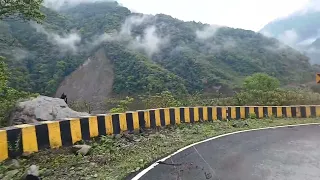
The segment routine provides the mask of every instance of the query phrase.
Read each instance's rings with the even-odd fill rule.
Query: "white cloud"
[[[264,30],[260,32],[262,34],[267,37],[273,37],[272,33],[271,33],[268,31]]]
[[[170,41],[168,36],[164,37],[160,36],[157,32],[156,26],[152,25],[147,26],[144,30],[143,35],[135,36],[132,33],[133,29],[149,21],[151,21],[153,16],[141,15],[135,15],[128,17],[122,25],[120,31],[111,33],[105,33],[97,37],[91,44],[95,46],[107,41],[119,41],[126,42],[129,49],[136,50],[141,50],[145,53],[151,58],[153,54],[159,52],[161,48],[165,45]]]
[[[220,41],[224,43],[223,44],[219,44],[215,43],[217,42],[214,37],[216,36],[219,29],[223,27],[222,26],[214,25],[209,25],[200,30],[197,30],[195,31],[196,37],[200,43],[202,43],[203,46],[201,47],[202,51],[211,53],[218,52],[222,50],[226,50],[235,47],[237,43],[232,37],[219,37],[224,39]]]
[[[317,38],[318,37],[311,37],[313,38],[309,38],[300,42],[297,43],[298,46],[307,46],[312,44]]]
[[[167,14],[180,19],[188,21],[199,21],[210,24],[215,24],[238,28],[248,29],[256,31],[260,30],[263,26],[271,21],[280,17],[284,17],[300,9],[320,9],[320,4],[318,0],[280,0],[282,1],[274,0],[223,0],[225,1],[217,0],[200,0],[196,2],[195,1],[177,0],[173,1],[169,0],[97,0],[44,0],[44,5],[56,10],[66,6],[74,6],[81,3],[86,3],[104,1],[116,1],[135,12],[139,12],[147,14],[155,14],[160,13]]]
[[[112,2],[117,0],[44,0],[43,5],[47,7],[52,9],[59,10],[60,8],[68,6],[69,7],[75,6],[82,3],[92,3],[97,2],[108,1]]]
[[[276,18],[286,16],[301,8],[306,4],[308,0],[266,0],[200,0],[196,1],[182,0],[130,0],[119,0],[124,6],[146,14],[155,14],[160,13],[167,14],[179,19],[190,21],[200,21],[204,23],[221,25],[226,26],[247,29],[256,31],[260,30],[263,26]]]
[[[167,37],[160,37],[156,32],[156,27],[154,26],[150,26],[144,30],[144,36],[138,36],[134,39],[136,40],[131,41],[128,47],[132,49],[140,49],[144,51],[149,57],[152,57],[153,54],[159,52],[161,47],[169,42],[169,38]]]
[[[280,53],[278,52],[289,48],[289,46],[280,42],[279,42],[274,45],[270,46],[266,46],[264,47],[266,50],[278,53]]]
[[[288,45],[294,46],[298,41],[298,35],[294,29],[290,29],[292,30],[287,30],[282,34],[279,35],[278,38],[280,41]]]
[[[48,41],[59,48],[61,52],[69,52],[76,53],[78,49],[78,45],[79,45],[81,41],[81,37],[76,33],[75,32],[73,33],[60,35],[52,32],[47,31],[42,25],[35,23],[31,23],[31,26],[35,28],[37,32],[44,34],[47,37]]]
[[[131,36],[132,30],[134,28],[141,25],[143,23],[151,19],[153,16],[144,15],[138,16],[140,15],[133,15],[135,16],[131,16],[127,18],[126,18],[125,22],[122,24],[120,32],[119,31],[120,36]]]
[[[194,33],[196,33],[196,37],[199,39],[205,40],[210,38],[214,36],[220,27],[220,26],[215,25],[212,25],[204,27],[202,30],[198,30]]]
[[[320,1],[318,0],[309,0],[301,9],[301,10],[296,13],[303,13],[301,14],[309,12],[320,11]]]

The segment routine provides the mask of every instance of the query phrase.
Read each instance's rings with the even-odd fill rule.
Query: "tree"
[[[22,15],[22,19],[29,20],[33,20],[39,23],[40,22],[46,17],[41,13],[40,9],[41,3],[42,5],[43,0],[0,0],[0,20],[6,17],[14,16],[21,17]]]
[[[111,109],[110,110],[111,113],[122,113],[128,111],[129,107],[128,107],[134,100],[135,99],[127,96],[125,99],[119,101],[119,104],[117,105],[118,106]]]
[[[41,13],[40,9],[41,3],[42,5],[43,0],[0,0],[0,20],[1,20],[5,18],[18,19],[29,20],[33,20],[37,22],[37,23],[41,23],[42,21],[45,17],[45,15]],[[14,39],[12,42],[7,42],[7,40],[0,38],[0,42],[4,42],[10,46],[14,43]]]
[[[8,74],[7,66],[5,62],[4,61],[4,57],[1,57],[0,55],[0,91],[1,93],[6,86],[7,86]]]
[[[280,84],[279,80],[276,78],[272,77],[265,73],[256,73],[251,76],[248,76],[244,81],[243,88],[248,91],[256,90],[263,91],[272,91],[277,89],[278,87],[279,89]]]
[[[0,127],[2,127],[8,125],[8,116],[10,112],[18,100],[22,98],[26,98],[31,96],[35,96],[38,94],[31,94],[26,92],[18,91],[12,88],[8,87],[8,77],[10,73],[7,68],[7,64],[5,62],[5,58],[4,58],[0,56]]]

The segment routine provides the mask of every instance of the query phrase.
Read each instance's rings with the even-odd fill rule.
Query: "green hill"
[[[112,63],[112,69],[114,73],[113,90],[113,95],[124,94],[129,94],[133,95],[145,93],[155,93],[168,90],[177,94],[182,94],[198,92],[212,92],[218,87],[223,87],[223,94],[237,87],[245,76],[258,72],[265,72],[278,78],[283,85],[293,83],[303,83],[312,80],[314,71],[306,56],[272,38],[267,38],[260,34],[250,31],[225,27],[217,27],[195,22],[186,22],[161,14],[155,16],[132,13],[126,8],[119,5],[115,2],[102,2],[98,3],[83,4],[56,12],[46,8],[41,9],[47,17],[43,25],[37,25],[27,22],[7,20],[0,22],[0,55],[5,56],[11,70],[10,86],[22,90],[50,95],[54,94],[63,80],[73,72],[99,49],[103,48],[106,56]]]

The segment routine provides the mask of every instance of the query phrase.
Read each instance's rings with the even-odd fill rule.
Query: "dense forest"
[[[210,92],[221,86],[227,91],[239,87],[244,77],[259,72],[264,72],[279,79],[282,85],[293,83],[297,84],[311,81],[314,75],[314,68],[310,64],[307,57],[295,50],[282,44],[274,38],[267,38],[261,34],[246,30],[212,26],[197,22],[186,22],[161,14],[155,16],[133,13],[128,9],[115,2],[99,2],[87,4],[81,4],[77,6],[56,11],[44,7],[40,8],[46,17],[41,25],[31,22],[8,19],[4,18],[0,23],[0,55],[6,57],[6,62],[11,73],[8,80],[9,86],[18,90],[49,95],[53,95],[65,77],[71,73],[98,49],[103,47],[107,56],[113,63],[115,75],[113,90],[115,94],[127,94],[158,93],[167,90],[176,94],[191,94],[197,92]]]

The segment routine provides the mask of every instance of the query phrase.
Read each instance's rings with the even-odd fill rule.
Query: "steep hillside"
[[[110,96],[112,92],[112,88],[114,81],[114,77],[113,66],[110,60],[106,56],[102,47],[95,53],[93,57],[88,58],[81,66],[64,79],[57,91],[55,97],[60,97],[64,93],[68,95],[68,99],[72,101],[73,100],[81,99],[87,102],[99,102],[106,97]]]
[[[320,33],[319,29],[320,29],[320,11],[309,9],[311,10],[298,11],[289,16],[285,18],[279,19],[269,23],[262,29],[261,28],[260,32],[268,36],[272,36],[289,45],[299,50],[311,58],[311,63],[315,63],[319,64],[320,62],[319,60],[320,56],[319,50]]]
[[[311,80],[313,76],[313,69],[306,56],[272,38],[267,38],[260,34],[250,31],[225,27],[220,27],[194,22],[184,22],[166,15],[160,14],[155,16],[132,13],[126,8],[121,6],[114,2],[101,2],[99,3],[83,4],[56,12],[46,8],[41,9],[48,16],[42,25],[16,21],[6,21],[0,22],[0,37],[6,38],[6,41],[0,41],[0,55],[7,57],[12,72],[10,84],[14,88],[51,95],[55,94],[58,88],[57,95],[63,92],[68,92],[69,96],[80,97],[84,99],[119,94],[135,95],[145,93],[155,93],[168,90],[176,94],[182,94],[198,92],[211,92],[223,86],[224,93],[238,86],[243,77],[258,72],[266,72],[280,79],[284,85],[292,82],[301,83]],[[86,65],[78,67],[90,58]]]
[[[296,34],[297,33],[298,37],[296,37],[296,41],[300,42],[307,39],[317,37],[319,34],[318,30],[320,27],[320,21],[319,23],[320,13],[318,12],[311,12],[301,13],[297,12],[285,18],[279,19],[275,21],[271,22],[264,27],[261,31],[266,31],[270,33],[275,36],[279,36],[284,34],[283,33],[289,30],[294,30]]]

